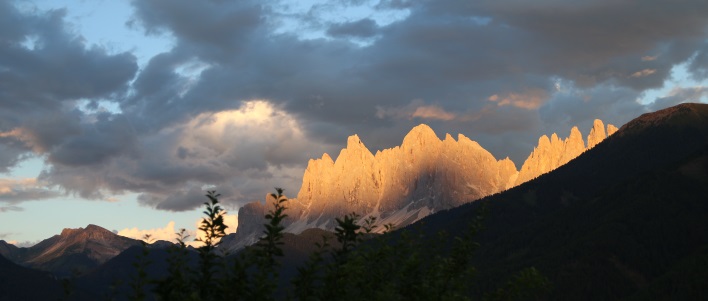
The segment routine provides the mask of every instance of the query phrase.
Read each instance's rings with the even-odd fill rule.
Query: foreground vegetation
[[[146,244],[135,262],[135,273],[131,283],[130,300],[312,300],[469,300],[475,270],[470,264],[470,258],[477,245],[472,238],[481,226],[481,216],[471,220],[464,236],[451,238],[443,231],[433,238],[404,229],[392,234],[393,225],[384,225],[384,235],[372,234],[379,226],[374,217],[362,219],[354,213],[336,219],[335,241],[331,241],[324,235],[303,266],[297,267],[297,275],[289,280],[289,285],[279,285],[284,231],[283,221],[286,217],[287,201],[282,189],[276,188],[277,193],[271,194],[274,201],[267,215],[263,238],[256,244],[234,255],[226,254],[217,248],[227,228],[223,220],[223,210],[217,201],[220,195],[213,191],[208,192],[203,219],[199,230],[206,234],[199,249],[199,262],[196,268],[190,263],[189,254],[185,241],[188,237],[183,228],[177,235],[178,244],[169,250],[168,276],[158,280],[148,279],[145,272],[149,250]],[[485,300],[539,300],[550,288],[550,283],[533,268],[528,268],[514,276],[505,287],[485,296]]]

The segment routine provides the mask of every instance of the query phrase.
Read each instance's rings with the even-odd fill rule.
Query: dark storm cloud
[[[243,46],[250,42],[250,36],[254,34],[254,30],[264,24],[264,7],[259,1],[200,1],[178,0],[176,1],[133,1],[132,5],[136,8],[135,20],[141,23],[146,32],[157,34],[164,32],[175,35],[178,39],[178,47],[186,47],[204,59],[219,62],[227,61],[234,57]]]
[[[697,45],[706,39],[705,30],[708,20],[708,3],[700,0],[678,2],[662,0],[634,2],[605,0],[591,1],[482,1],[464,2],[452,1],[432,1],[430,11],[435,13],[468,16],[476,15],[491,18],[491,24],[502,24],[525,31],[528,37],[533,38],[536,42],[524,44],[524,51],[543,50],[536,59],[545,72],[556,74],[575,81],[582,86],[594,85],[610,79],[616,80],[624,85],[639,89],[656,86],[661,81],[638,82],[630,78],[635,72],[646,69],[638,58],[645,56],[656,56],[653,66],[659,76],[665,77],[671,65],[685,60],[693,54]],[[618,61],[627,59],[622,65],[616,65]]]
[[[24,158],[34,154],[46,157],[53,168],[68,165],[83,165],[96,170],[109,157],[123,153],[130,147],[132,139],[130,134],[121,135],[119,125],[104,114],[91,116],[76,109],[79,100],[92,101],[99,99],[119,98],[124,95],[130,81],[137,72],[136,58],[130,53],[109,54],[105,49],[95,46],[87,46],[81,37],[72,32],[64,22],[66,10],[55,10],[44,12],[21,12],[9,1],[0,1],[0,22],[5,23],[0,30],[0,152],[0,172],[7,172]],[[52,182],[30,179],[15,180],[0,179],[0,202],[13,204],[25,201],[55,198],[61,195],[61,191],[47,188]],[[85,179],[79,181],[80,176],[64,180],[91,184]],[[20,207],[6,206],[8,210]]]
[[[247,103],[237,110],[214,113],[204,113],[181,124],[163,128],[158,131],[140,133],[137,139],[131,135],[132,124],[120,121],[121,115],[111,115],[112,119],[99,118],[85,130],[94,132],[79,136],[88,141],[67,142],[65,154],[70,157],[50,156],[53,165],[42,172],[38,178],[49,185],[62,188],[65,192],[86,198],[105,199],[112,194],[140,192],[139,203],[160,209],[176,211],[192,209],[201,206],[205,187],[213,187],[226,196],[222,201],[226,204],[237,206],[244,202],[262,198],[264,191],[269,191],[275,185],[286,187],[290,191],[298,191],[303,162],[327,149],[328,145],[304,136],[295,119],[264,102]],[[86,150],[78,149],[81,145],[88,146]],[[60,154],[59,149],[51,154]]]
[[[7,150],[0,158],[0,170],[6,171],[30,151],[37,153],[51,152],[56,146],[65,143],[74,136],[81,134],[80,113],[74,107],[78,100],[120,97],[128,87],[128,82],[137,71],[136,58],[130,53],[109,54],[105,49],[95,46],[87,47],[81,37],[71,32],[64,22],[66,10],[55,10],[44,12],[20,12],[10,1],[0,1],[0,19],[3,24],[0,30],[0,141],[2,149]]]
[[[28,150],[22,145],[18,145],[17,141],[14,139],[0,138],[0,173],[4,173],[8,172],[22,159],[23,155],[27,153]]]
[[[576,87],[566,82],[561,85],[561,91],[545,104],[539,108],[539,114],[547,133],[555,132],[559,133],[568,131],[573,126],[579,126],[582,132],[587,135],[585,131],[591,127],[594,119],[600,119],[607,123],[613,124],[618,127],[644,113],[648,112],[647,108],[636,101],[640,93],[630,88],[613,86],[609,84],[596,86],[591,88]]]
[[[135,150],[136,138],[135,134],[126,118],[106,113],[96,115],[96,121],[89,124],[84,125],[80,135],[75,135],[67,138],[53,148],[48,158],[50,162],[59,164],[72,166],[77,165],[100,165],[113,156],[129,154]]]
[[[352,22],[340,23],[334,24],[330,26],[327,30],[327,35],[334,37],[343,37],[366,38],[374,37],[377,33],[378,26],[375,21],[368,18],[365,18],[360,20]]]
[[[108,54],[99,47],[88,47],[63,25],[63,10],[26,16],[1,0],[0,21],[18,26],[0,28],[0,64],[0,129],[1,171],[10,169],[27,151],[43,154],[51,165],[39,175],[39,180],[85,198],[104,198],[110,193],[138,192],[141,204],[165,210],[185,210],[200,206],[205,189],[216,188],[234,205],[260,198],[275,185],[284,186],[295,196],[307,159],[327,152],[336,157],[348,136],[357,133],[372,151],[399,144],[406,132],[419,123],[429,123],[442,139],[445,132],[466,134],[500,158],[508,155],[518,164],[529,154],[540,135],[556,132],[566,137],[571,126],[578,125],[585,136],[595,117],[618,126],[649,109],[703,96],[679,90],[647,107],[637,103],[646,89],[662,87],[676,64],[688,63],[693,76],[705,78],[708,2],[702,1],[525,1],[380,1],[373,10],[405,12],[406,17],[386,23],[371,15],[352,21],[325,19],[328,14],[338,15],[339,5],[360,6],[368,3],[360,0],[333,2],[315,6],[300,15],[278,11],[278,7],[287,3],[265,3],[258,1],[133,1],[134,15],[127,25],[151,35],[173,36],[175,47],[150,59],[138,72],[133,54]],[[95,100],[88,106],[96,111],[99,97],[118,103],[122,113],[88,113],[74,109],[79,99]],[[294,28],[320,31],[322,37],[305,39],[293,32],[281,31],[282,17],[297,23]],[[26,47],[28,36],[36,41],[32,50]]]

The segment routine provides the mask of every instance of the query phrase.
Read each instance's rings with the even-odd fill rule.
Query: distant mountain
[[[12,244],[8,243],[3,240],[0,240],[0,255],[14,262],[14,258],[22,251],[19,250],[21,249],[16,246]]]
[[[133,265],[142,254],[142,247],[132,246],[92,271],[74,280],[74,284],[86,297],[77,300],[87,300],[106,299],[102,296],[113,295],[114,300],[128,300],[128,295],[132,290],[130,286],[130,279],[136,275],[136,271]],[[277,259],[284,264],[279,272],[280,276],[279,280],[281,287],[286,287],[290,282],[290,278],[297,274],[297,267],[303,265],[310,253],[317,249],[315,243],[322,241],[322,236],[329,237],[329,244],[333,246],[339,246],[333,233],[320,229],[308,229],[299,234],[285,233],[282,240],[284,256]],[[147,275],[150,279],[163,279],[167,274],[167,260],[170,255],[170,250],[153,244],[149,251],[147,259],[150,263],[144,267]],[[197,270],[199,260],[197,251],[190,248],[188,259],[190,263],[190,268]],[[238,253],[232,253],[229,258],[234,258]],[[146,300],[154,300],[153,296],[149,295]]]
[[[140,241],[120,236],[97,225],[89,225],[85,228],[71,229],[64,229],[61,233],[28,248],[21,248],[3,247],[4,242],[0,242],[0,252],[16,263],[36,269],[51,272],[60,277],[69,276],[75,273],[83,274],[95,268],[130,247],[140,245]]]
[[[571,160],[607,137],[604,124],[596,119],[586,144],[576,126],[572,129],[569,137],[562,142],[555,133],[550,138],[544,135],[519,172],[513,162],[507,158],[499,160],[477,143],[460,134],[456,141],[449,133],[441,141],[431,128],[424,124],[414,127],[405,137],[401,145],[372,154],[356,135],[350,136],[335,162],[326,152],[320,159],[310,160],[303,176],[303,182],[297,197],[288,203],[288,218],[284,223],[288,232],[297,233],[310,228],[334,229],[334,218],[353,212],[365,217],[375,216],[381,224],[391,223],[399,227],[403,227],[437,211],[449,209],[503,191],[553,170]],[[239,227],[236,233],[223,238],[222,248],[235,250],[256,242],[262,233],[262,226],[267,208],[262,202],[252,202],[239,209]],[[612,135],[617,129],[612,125],[607,125],[607,133]],[[266,204],[272,203],[266,195]]]
[[[556,170],[505,192],[428,217],[422,223],[414,225],[431,234],[444,230],[452,234],[459,234],[469,220],[480,213],[479,208],[486,207],[485,228],[476,236],[480,246],[476,252],[474,264],[479,271],[476,286],[478,292],[490,291],[504,283],[513,272],[534,265],[554,283],[551,300],[614,300],[621,299],[644,300],[704,300],[708,293],[708,201],[708,104],[683,104],[678,106],[641,116],[625,125],[608,139]]]

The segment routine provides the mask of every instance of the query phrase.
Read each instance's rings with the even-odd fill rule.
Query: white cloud
[[[128,228],[118,231],[118,235],[130,238],[136,239],[143,240],[146,235],[150,235],[150,238],[153,242],[159,240],[163,240],[173,242],[175,242],[176,234],[178,232],[175,228],[175,221],[170,221],[166,226],[162,228],[150,229],[145,229],[141,230],[136,227],[132,228]]]
[[[225,232],[227,235],[236,232],[238,225],[238,215],[233,215],[225,214],[224,217],[224,223],[227,227]],[[196,238],[205,239],[206,237],[205,233],[196,229]],[[202,243],[198,241],[194,241],[194,238],[187,244],[192,246],[197,247],[202,245]],[[195,228],[198,229],[201,225],[202,218],[195,222]]]
[[[125,237],[142,240],[144,239],[145,235],[150,235],[151,241],[163,240],[172,242],[176,242],[177,234],[180,230],[175,228],[175,221],[170,221],[165,227],[152,229],[127,228],[119,231],[117,234]],[[193,229],[186,229],[186,232],[189,236],[184,243],[196,247],[201,246],[201,242],[193,241],[197,238],[203,238],[205,237],[203,232],[197,230],[201,223],[201,218],[195,222]],[[238,220],[237,215],[232,215],[226,214],[224,217],[224,222],[228,227],[226,230],[226,234],[235,233],[238,225]]]

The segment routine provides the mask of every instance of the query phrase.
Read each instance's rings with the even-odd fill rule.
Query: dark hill
[[[62,286],[51,274],[44,272],[34,270],[20,266],[0,255],[0,300],[12,301],[15,300],[25,300],[29,301],[36,300],[40,301],[49,300],[55,300],[62,295]]]
[[[417,226],[432,234],[442,229],[457,234],[485,206],[487,211],[483,229],[477,237],[480,244],[474,264],[479,269],[477,292],[489,291],[507,281],[506,277],[525,267],[535,266],[555,284],[550,300],[612,300],[636,297],[647,299],[664,298],[690,300],[708,297],[708,279],[708,193],[708,104],[683,104],[678,106],[641,116],[622,127],[616,134],[561,168],[518,187],[464,206],[431,216]]]

